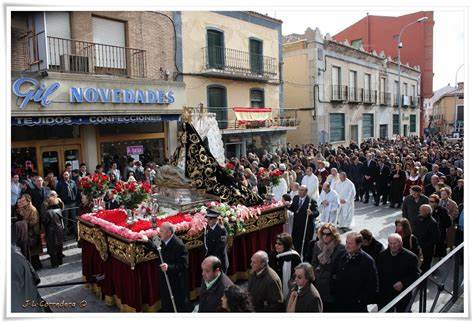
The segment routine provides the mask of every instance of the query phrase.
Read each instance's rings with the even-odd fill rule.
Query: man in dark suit
[[[225,289],[233,284],[229,277],[223,273],[221,261],[216,256],[210,256],[205,258],[201,264],[203,281],[202,281],[199,298],[199,312],[217,312],[221,311],[221,299],[224,294]]]
[[[165,222],[160,226],[160,230],[159,234],[162,241],[162,251],[163,261],[160,265],[162,272],[159,276],[159,285],[161,297],[162,312],[174,312],[173,307],[166,281],[164,273],[166,272],[168,277],[178,312],[188,312],[187,296],[188,290],[187,282],[188,264],[188,252],[183,242],[174,235],[175,230],[173,225],[169,222]]]
[[[214,256],[220,260],[221,264],[221,269],[224,274],[226,272],[229,265],[227,251],[227,232],[224,226],[223,226],[218,223],[218,219],[219,213],[208,208],[206,218],[208,222],[203,237],[203,245],[205,253],[205,257]]]
[[[377,165],[371,153],[367,153],[367,160],[364,162],[363,166],[363,173],[364,177],[363,182],[363,187],[364,203],[368,203],[369,201],[370,193],[371,191],[374,196],[375,199],[374,180],[375,179],[377,172]]]
[[[358,201],[363,199],[363,187],[364,175],[363,177],[364,166],[362,162],[360,162],[358,157],[354,155],[351,159],[351,163],[348,168],[349,168],[347,173],[348,177],[354,184],[356,188],[356,194],[355,201]]]
[[[314,232],[314,222],[319,213],[317,209],[316,202],[307,195],[308,191],[307,187],[305,185],[301,185],[298,191],[298,195],[294,196],[292,203],[286,202],[288,209],[294,213],[294,216],[292,232],[292,237],[295,250],[302,255],[305,254],[305,251],[308,247]],[[303,244],[303,238],[304,234],[304,250],[302,250]],[[305,233],[305,223],[306,225],[306,236]]]
[[[378,168],[377,172],[375,176],[375,188],[376,188],[374,197],[375,201],[374,206],[378,206],[380,202],[380,198],[382,197],[382,203],[384,206],[387,202],[389,189],[388,185],[390,178],[390,168],[384,163],[383,159],[379,159],[378,164]]]
[[[440,239],[440,235],[438,223],[436,221],[432,216],[432,210],[431,206],[427,204],[422,204],[419,209],[419,215],[414,221],[412,226],[413,230],[413,234],[417,237],[422,250],[423,260],[420,268],[423,274],[430,269],[432,260],[434,254],[435,246],[439,243]]]
[[[375,303],[378,290],[378,276],[376,266],[373,258],[361,249],[363,240],[362,235],[356,232],[350,232],[346,237],[346,251],[345,255],[339,258],[334,265],[335,270],[332,278],[333,282],[336,308],[338,312],[367,312],[367,305]]]

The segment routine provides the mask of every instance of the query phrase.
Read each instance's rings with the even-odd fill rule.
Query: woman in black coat
[[[403,200],[403,192],[405,184],[406,178],[406,172],[401,169],[401,163],[396,163],[395,168],[390,175],[390,207],[395,207],[395,203],[397,206],[398,209],[401,205]]]
[[[323,312],[332,312],[336,311],[333,289],[332,279],[337,261],[345,254],[345,248],[341,243],[339,234],[336,227],[331,223],[326,223],[319,228],[318,233],[318,240],[314,244],[311,263],[315,271],[315,279],[314,284],[319,292],[323,301]]]
[[[284,298],[286,298],[293,283],[294,279],[294,269],[297,265],[301,263],[300,255],[293,248],[293,241],[291,236],[287,233],[281,233],[276,237],[275,246],[275,250],[270,253],[269,258],[269,264],[272,269],[277,273],[282,283],[283,293]]]

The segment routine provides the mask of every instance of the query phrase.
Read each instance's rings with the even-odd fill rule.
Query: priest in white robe
[[[338,226],[342,228],[346,228],[350,229],[355,225],[354,220],[354,201],[356,193],[355,186],[352,181],[348,179],[345,172],[341,172],[339,175],[340,180],[335,185],[334,189],[339,196],[340,202],[340,206],[338,216]]]
[[[324,183],[322,192],[319,196],[318,203],[318,208],[320,212],[320,223],[333,223],[335,226],[337,222],[337,217],[340,204],[339,199],[337,192],[331,189],[329,183]]]
[[[302,180],[301,185],[303,185],[307,187],[308,191],[308,196],[315,201],[318,201],[319,197],[319,182],[318,177],[314,174],[312,169],[311,167],[307,167],[305,173],[305,175]]]
[[[329,183],[331,190],[334,190],[335,185],[340,182],[340,179],[338,171],[336,168],[332,168],[329,175],[326,180],[326,183]]]

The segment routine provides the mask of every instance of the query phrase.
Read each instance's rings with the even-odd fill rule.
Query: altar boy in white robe
[[[345,172],[341,172],[339,175],[340,181],[337,182],[334,187],[334,190],[338,193],[340,201],[340,205],[338,217],[338,226],[342,228],[346,228],[350,229],[355,225],[354,220],[354,202],[356,191],[355,186],[352,181],[348,179]]]
[[[301,185],[303,185],[307,187],[308,191],[308,196],[315,201],[318,201],[319,195],[319,182],[318,177],[314,174],[312,169],[311,167],[307,167],[305,173],[305,175],[302,180]]]
[[[337,192],[331,189],[329,183],[324,183],[323,185],[321,194],[319,195],[318,204],[318,208],[320,211],[320,223],[332,223],[336,225],[338,210],[340,205],[339,198]]]

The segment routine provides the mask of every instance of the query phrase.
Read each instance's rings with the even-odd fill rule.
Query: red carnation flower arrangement
[[[119,203],[124,204],[127,209],[131,209],[133,210],[137,208],[139,204],[145,200],[151,192],[151,185],[146,182],[139,183],[135,181],[125,182],[119,181],[121,182],[117,182],[113,190],[113,193],[116,194]]]
[[[281,177],[283,173],[278,169],[271,171],[269,175],[270,181],[274,187],[275,186],[278,185],[280,178]]]
[[[107,175],[103,174],[97,174],[97,173],[90,176],[85,176],[80,179],[80,185],[83,189],[83,193],[90,199],[94,199],[103,196],[107,192],[109,185],[109,179]]]

